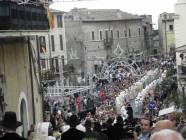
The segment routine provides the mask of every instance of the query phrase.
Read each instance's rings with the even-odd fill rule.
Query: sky
[[[65,0],[59,0],[58,1],[58,2],[53,3],[51,6],[51,8],[67,12],[74,8],[74,7],[79,8],[98,9],[119,9],[125,12],[132,13],[130,14],[144,15],[144,14],[148,15],[152,15],[153,26],[156,30],[157,29],[158,23],[158,15],[164,12],[174,12],[174,6],[177,1],[178,0],[92,0],[76,2],[61,2]],[[66,0],[67,1],[74,1],[72,0]]]

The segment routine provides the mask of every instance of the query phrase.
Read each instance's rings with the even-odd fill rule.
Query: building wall
[[[83,79],[83,75],[82,75],[85,71],[85,54],[86,48],[87,50],[83,37],[84,39],[84,35],[85,36],[82,29],[82,22],[80,21],[75,21],[70,18],[65,18],[65,27],[67,42],[66,40],[67,48],[67,56],[68,64],[73,64],[73,65],[75,68],[75,72],[79,78],[81,75]]]
[[[49,71],[54,74],[54,73],[58,75],[59,76],[54,75],[56,76],[56,79],[54,79],[55,77],[52,77],[52,79],[45,79],[47,78],[41,80],[45,80],[46,83],[47,81],[48,80],[55,80],[57,86],[59,84],[63,86],[64,81],[62,80],[63,78],[62,79],[63,68],[66,63],[67,65],[67,58],[66,41],[65,28],[64,19],[64,15],[65,13],[61,11],[50,9],[51,15],[51,26],[49,31],[48,34],[44,35],[45,39],[46,48],[44,52],[42,51],[40,51],[41,65],[42,74],[46,72],[44,71]],[[53,69],[51,69],[51,64],[53,64]],[[41,47],[40,43],[39,46]],[[62,47],[61,45],[62,42]],[[45,59],[45,64],[44,62]],[[39,35],[38,37],[40,37]],[[61,38],[62,36],[62,40]],[[64,65],[61,65],[62,64]]]
[[[134,55],[143,55],[145,56],[149,54],[150,49],[152,45],[152,39],[151,35],[152,27],[152,18],[150,15],[138,16],[134,15],[115,9],[104,9],[100,10],[86,9],[79,9],[75,8],[65,15],[66,36],[67,40],[68,62],[73,60],[70,55],[72,51],[76,54],[78,59],[75,59],[76,72],[80,73],[84,73],[90,79],[96,71],[96,67],[99,67],[99,71],[101,69],[103,62],[107,62],[110,58],[117,57],[126,57]],[[106,31],[108,31],[108,38],[112,38],[111,35],[111,30],[113,33],[113,38],[110,43],[105,43],[106,35]],[[116,53],[116,48],[120,48],[121,54]],[[94,32],[94,39],[92,39],[92,32]],[[102,32],[102,40],[100,37],[100,32]],[[131,36],[128,35],[130,31]],[[147,32],[145,33],[145,27]],[[118,31],[119,33],[119,38],[118,35]]]
[[[175,31],[174,26],[175,28],[174,21],[174,13],[165,13],[167,12],[160,14],[158,23],[159,29],[160,45],[160,46],[162,49],[163,55],[169,55],[170,53],[171,47],[174,48],[175,48],[175,44],[174,29]],[[171,26],[173,27],[171,31],[171,29],[170,25]]]
[[[19,112],[20,114],[20,101],[22,98],[26,102],[27,120],[27,131],[33,122],[33,120],[34,116],[36,122],[41,122],[42,120],[42,107],[41,96],[39,93],[38,86],[38,82],[33,72],[33,75],[32,73],[33,79],[33,84],[34,104],[32,101],[32,91],[31,82],[30,67],[29,62],[28,43],[23,40],[12,39],[8,39],[8,41],[3,43],[3,41],[1,41],[0,48],[0,67],[1,71],[4,75],[5,80],[4,81],[4,95],[5,101],[7,105],[5,109],[5,111],[16,111],[18,119],[20,120],[21,118]],[[33,113],[33,104],[35,108],[35,116]],[[21,97],[26,97],[26,99]]]
[[[64,13],[61,11],[57,11],[57,12],[52,10],[51,13],[53,16],[53,27],[49,30],[48,34],[44,35],[45,39],[46,46],[46,50],[45,52],[41,52],[40,55],[42,59],[46,59],[53,58],[57,57],[60,58],[63,56],[64,58],[64,62],[66,65],[67,61],[66,44],[65,28],[64,19]],[[62,21],[62,25],[61,26],[63,27],[58,27],[57,22],[57,17],[58,15],[61,16],[62,20],[60,21]],[[54,36],[54,46],[55,50],[53,52],[52,47],[52,41],[51,36]],[[63,49],[61,49],[60,42],[60,35],[62,35],[62,39]],[[40,37],[39,35],[38,37]]]
[[[153,44],[151,52],[152,55],[157,55],[157,56],[161,55],[161,52],[159,38],[159,33],[157,32],[158,33],[154,33],[153,36]],[[158,52],[157,53],[157,54],[154,53]]]
[[[64,13],[60,12],[52,12],[54,16],[54,28],[52,29],[50,29],[50,36],[53,35],[54,35],[55,45],[55,51],[51,51],[51,57],[61,56],[63,55],[65,60],[65,64],[67,62],[66,47],[66,43],[65,30],[64,17]],[[62,26],[61,28],[57,27],[57,16],[60,15],[61,15],[62,19]],[[60,45],[60,39],[59,35],[62,35],[63,39],[62,42],[63,40],[63,50],[61,50]],[[51,46],[51,39],[50,41],[50,48]]]
[[[152,15],[143,15],[139,16],[142,18],[142,26],[144,30],[144,50],[143,48],[144,52],[143,55],[148,57],[149,56],[152,54],[153,40],[152,42],[153,35],[152,37],[153,32],[152,27]]]
[[[89,60],[92,60],[87,62],[87,71],[92,73],[96,72],[92,69],[95,67],[91,64],[94,64],[98,62],[93,62],[92,63],[93,58],[96,61],[94,58],[103,58],[103,60],[106,60],[109,54],[110,58],[115,56],[114,52],[118,44],[119,44],[122,49],[123,49],[123,52],[122,57],[126,56],[131,53],[136,52],[143,52],[144,50],[144,34],[142,26],[142,22],[139,20],[130,20],[128,21],[121,21],[101,22],[84,22],[82,28],[82,29],[84,36],[84,42],[86,49],[86,60],[91,59]],[[103,39],[104,40],[106,37],[105,32],[106,30],[110,32],[112,29],[113,33],[113,41],[110,52],[107,51],[109,50],[105,48]],[[93,41],[91,35],[93,30],[94,32],[95,39]],[[103,40],[100,40],[100,37],[99,32],[102,31]],[[130,30],[131,35],[129,38],[129,28]],[[118,39],[117,33],[119,30],[119,37]],[[125,31],[127,32],[127,36],[125,36]],[[139,28],[140,30],[140,36],[139,33]],[[99,64],[102,62],[98,63],[98,65]]]
[[[176,47],[180,47],[181,46],[186,45],[186,41],[185,36],[186,32],[185,28],[186,22],[186,3],[177,3],[175,6],[175,14],[179,16],[176,18],[175,19],[175,33],[176,43]],[[186,2],[185,0],[184,2]]]
[[[185,24],[186,26],[186,0],[178,0],[176,4],[175,5],[175,13],[176,15],[174,25],[175,23],[175,35],[176,45],[176,49],[178,52],[176,54],[177,65],[181,65],[181,63],[180,52],[181,54],[183,49],[183,53],[186,48],[186,41],[185,37],[186,31]],[[185,52],[184,54],[186,55]],[[182,51],[179,51],[180,50]]]

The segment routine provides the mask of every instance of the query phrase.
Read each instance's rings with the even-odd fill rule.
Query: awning
[[[174,112],[181,112],[181,109],[176,109],[176,107],[175,106],[171,106],[171,107],[163,109],[159,111],[159,115],[157,116],[160,116],[168,114]]]

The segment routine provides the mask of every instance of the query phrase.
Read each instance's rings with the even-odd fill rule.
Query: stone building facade
[[[17,130],[21,136],[27,137],[28,132],[31,124],[36,124],[43,121],[42,95],[40,91],[39,65],[38,57],[39,51],[38,40],[38,36],[42,36],[46,35],[49,28],[48,25],[48,21],[46,13],[46,9],[41,5],[38,6],[34,5],[20,5],[15,1],[0,1],[1,9],[0,20],[4,22],[0,22],[0,121],[3,115],[6,111],[13,111],[17,114],[17,119],[24,124]]]
[[[153,30],[152,37],[153,44],[152,42],[153,46],[152,44],[151,54],[152,56],[159,57],[161,54],[160,44],[159,37],[159,31],[157,30]]]
[[[64,16],[65,13],[62,11],[51,9],[49,9],[50,13],[50,29],[48,33],[44,36],[40,36],[39,44],[40,48],[41,66],[41,73],[44,74],[48,72],[52,74],[52,76],[45,77],[43,80],[47,82],[49,80],[56,81],[56,85],[63,84],[63,78],[61,78],[62,76],[64,66],[67,62],[66,43],[65,31]]]
[[[167,56],[167,55],[171,55],[172,53],[173,51],[174,53],[175,48],[175,44],[174,23],[174,15],[176,14],[172,13],[167,13],[165,12],[161,14],[160,13],[158,21],[159,33],[160,42],[160,46],[162,50],[162,55]]]
[[[150,29],[147,24],[152,26],[152,21],[144,20],[148,16],[140,16],[134,15],[115,9],[110,10],[110,9],[91,10],[89,9],[72,9],[70,12],[66,13],[65,20],[66,31],[67,45],[67,49],[68,53],[75,52],[76,57],[75,66],[79,75],[80,73],[83,79],[85,75],[90,78],[93,74],[98,72],[102,66],[104,62],[115,57],[132,57],[139,54],[143,55],[147,55],[147,48],[151,47],[148,40],[145,44],[145,36],[148,36],[147,41],[149,38],[149,31],[151,32],[152,28]],[[69,56],[68,59],[74,59]]]
[[[186,95],[186,91],[185,87],[186,83],[186,40],[185,38],[186,30],[185,26],[186,22],[186,0],[177,0],[177,2],[175,5],[175,15],[174,19],[175,29],[175,33],[176,51],[176,56],[177,74],[177,81],[179,94],[178,95],[179,99],[179,103],[181,103],[182,111],[184,113],[186,113],[185,99]]]

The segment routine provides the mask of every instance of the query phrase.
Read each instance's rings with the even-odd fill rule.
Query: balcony
[[[113,43],[113,38],[108,38],[103,40],[104,44],[104,46],[106,49],[111,48],[111,47]]]
[[[10,31],[14,30],[19,31],[40,30],[48,30],[49,28],[46,9],[42,6],[30,5],[32,4],[24,5],[19,5],[15,2],[11,1],[0,1],[0,21],[4,21],[2,22],[0,22],[0,32],[3,31]]]

